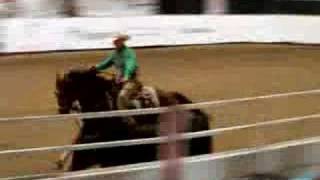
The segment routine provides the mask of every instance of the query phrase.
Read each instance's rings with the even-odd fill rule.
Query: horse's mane
[[[58,84],[74,84],[76,85],[85,87],[90,88],[90,86],[94,85],[100,87],[100,89],[106,90],[111,89],[112,85],[112,80],[107,79],[87,69],[81,68],[73,68],[68,71],[63,73],[62,75],[58,74],[57,75],[57,88],[59,88]]]
[[[60,113],[65,113],[69,112],[73,107],[77,107],[72,103],[78,103],[80,108],[82,112],[86,112],[99,111],[106,110],[113,107],[114,101],[113,95],[114,89],[114,81],[106,78],[90,70],[81,68],[74,68],[61,74],[57,74],[55,95],[57,99],[59,110]],[[111,97],[110,101],[106,101],[107,97]]]

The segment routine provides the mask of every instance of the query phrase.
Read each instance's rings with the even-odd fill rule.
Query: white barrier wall
[[[224,16],[204,15],[199,16],[144,16],[113,18],[65,18],[35,19],[5,19],[1,20],[1,25],[5,24],[5,29],[4,33],[7,37],[3,40],[5,45],[1,52],[30,52],[39,51],[72,50],[110,48],[112,48],[111,38],[115,33],[120,32],[127,33],[132,36],[132,40],[128,42],[130,46],[138,47],[141,46],[149,46],[197,44],[240,42],[287,42],[310,43],[320,43],[320,17],[314,16],[235,16],[226,15]]]

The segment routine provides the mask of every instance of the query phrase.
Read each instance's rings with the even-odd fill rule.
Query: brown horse
[[[110,80],[85,69],[73,69],[63,75],[57,75],[56,84],[56,96],[60,114],[71,113],[73,109],[77,112],[95,112],[102,111],[117,110],[116,98],[121,87],[117,86],[113,78]],[[158,118],[159,114],[153,114],[151,115],[141,115],[133,117],[135,123],[129,123],[126,118],[117,117],[92,119],[88,120],[83,119],[83,125],[79,134],[74,143],[78,144],[83,143],[104,142],[108,141],[154,137],[158,136]],[[104,167],[157,160],[157,149],[158,145],[144,145],[124,147],[120,147],[92,150],[74,151],[71,166],[71,170],[81,170],[97,164]],[[205,113],[198,109],[188,111],[189,116],[187,131],[194,132],[209,129],[209,118]],[[157,89],[156,92],[161,106],[167,106],[177,104],[193,103],[187,97],[177,92],[167,92]],[[211,153],[211,137],[204,137],[188,141],[189,144],[188,155],[198,155]]]

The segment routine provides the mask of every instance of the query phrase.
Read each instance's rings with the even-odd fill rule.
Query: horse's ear
[[[59,87],[61,85],[62,79],[61,74],[60,73],[56,73],[56,87]]]
[[[61,79],[61,75],[58,73],[56,73],[56,80],[60,80]]]

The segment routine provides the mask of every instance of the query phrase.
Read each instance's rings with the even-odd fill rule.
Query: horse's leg
[[[108,141],[109,135],[113,136],[115,132],[117,134],[119,129],[113,127],[111,122],[109,121],[104,121],[100,119],[99,120],[95,119],[91,119],[88,121],[84,121],[81,133],[78,141],[77,144],[84,144],[96,142],[101,142]],[[71,164],[71,171],[75,171],[87,169],[97,164],[101,165],[104,158],[104,154],[100,152],[104,150],[98,149],[93,149],[91,150],[82,150],[73,152],[73,156]],[[110,125],[111,128],[115,128],[111,130],[114,132],[110,134],[110,132],[105,130],[108,126],[106,125]],[[119,123],[119,120],[114,122]]]
[[[95,154],[94,150],[86,150],[82,151],[77,151],[73,153],[73,157],[71,163],[70,171],[77,171],[84,170],[95,165],[96,165],[95,160],[96,159],[92,157],[92,154]]]
[[[96,158],[97,152],[96,150],[83,150],[79,151],[75,151],[72,153],[72,157],[71,164],[69,170],[71,171],[75,171],[84,170],[96,164],[97,160]],[[78,140],[77,144],[80,144],[89,143],[85,138],[83,133],[81,133]]]
[[[60,157],[57,163],[58,169],[63,169],[64,167],[64,166],[70,158],[75,153],[72,151],[65,151]],[[80,138],[80,133],[79,134],[78,132],[76,136],[72,142],[72,144],[78,144],[78,142]]]
[[[157,136],[158,134],[158,129],[159,129],[157,121],[157,116],[147,116],[143,115],[145,116],[138,117],[140,118],[135,120],[138,122],[135,126],[131,127],[129,125],[129,131],[131,132],[130,137],[131,138],[137,139],[142,138],[152,138]],[[128,152],[132,152],[132,154],[136,154],[136,156],[132,156],[128,158],[128,161],[130,161],[130,163],[147,162],[153,161],[157,159],[157,154],[158,144],[148,144],[146,145],[142,145],[129,147],[127,148],[131,150]],[[144,123],[139,123],[140,121],[144,122],[148,121],[149,120],[148,124]]]
[[[59,158],[59,159],[56,163],[59,170],[63,170],[65,165],[66,164],[68,160],[71,156],[73,153],[69,151],[65,151],[67,152],[63,152],[63,153]]]
[[[73,151],[65,151],[60,157],[57,163],[58,169],[63,169],[65,164],[66,164],[70,157],[72,157],[73,153]],[[78,131],[75,136],[72,140],[72,144],[78,144],[79,141],[81,136],[82,131],[83,123],[80,119],[77,119],[75,122],[78,128]]]
[[[209,135],[209,137],[204,137],[193,139],[190,140],[189,153],[192,157],[193,155],[210,154],[212,151],[212,139]],[[209,118],[206,114],[199,110],[192,110],[191,113],[193,113],[193,116],[191,120],[191,127],[189,127],[189,131],[194,132],[202,131],[211,129],[210,128],[209,125]]]

